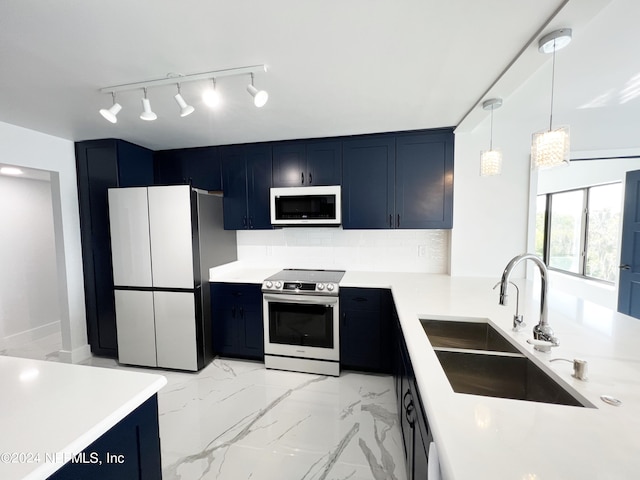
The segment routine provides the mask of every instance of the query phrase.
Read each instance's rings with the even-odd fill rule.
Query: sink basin
[[[422,319],[421,321],[423,328],[429,339],[433,347],[479,350],[493,351],[515,353],[520,353],[518,349],[515,347],[487,322],[451,321],[446,320]]]
[[[487,396],[582,407],[587,406],[594,407],[588,402],[584,403],[578,400],[546,374],[543,370],[522,354],[509,354],[455,351],[435,349],[436,354],[452,387],[454,392]]]

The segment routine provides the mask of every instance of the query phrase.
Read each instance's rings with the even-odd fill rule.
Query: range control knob
[[[280,281],[276,281],[275,283],[275,287],[278,289],[280,289],[282,287],[282,283]]]
[[[320,284],[317,284],[317,290],[322,291],[324,290],[325,286],[326,285],[322,283],[318,283]]]
[[[330,292],[334,290],[335,286],[333,283],[328,283],[326,287],[329,292],[330,290]]]
[[[273,282],[271,281],[266,281],[265,283],[265,287],[268,288],[272,288],[273,286]]]

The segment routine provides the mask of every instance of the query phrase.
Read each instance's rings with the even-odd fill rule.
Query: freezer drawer
[[[125,364],[156,367],[157,363],[156,356],[156,343],[154,313],[154,304],[153,291],[115,290],[114,294],[115,298],[117,332],[118,346],[118,361]]]
[[[153,292],[154,299],[157,363],[159,367],[194,371],[198,370],[197,359],[195,305],[195,294],[187,292],[157,292]]]

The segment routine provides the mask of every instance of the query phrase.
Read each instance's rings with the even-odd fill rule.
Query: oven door
[[[301,295],[273,294],[263,294],[263,302],[265,341],[265,354],[312,359],[339,361],[339,318],[338,297]]]

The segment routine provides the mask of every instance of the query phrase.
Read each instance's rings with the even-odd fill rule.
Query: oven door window
[[[269,339],[270,343],[326,348],[333,348],[333,307],[324,305],[287,303],[269,302]]]

